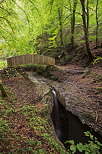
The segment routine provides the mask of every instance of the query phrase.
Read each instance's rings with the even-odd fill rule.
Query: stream
[[[62,141],[62,137],[61,124],[60,118],[59,105],[57,99],[56,93],[55,90],[52,90],[54,100],[54,104],[55,108],[54,106],[55,110],[55,130],[58,137],[60,141]]]

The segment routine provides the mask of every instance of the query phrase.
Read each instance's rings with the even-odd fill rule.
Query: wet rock
[[[40,77],[39,80],[37,76],[37,79],[38,87],[41,86],[39,87],[43,86],[45,88],[42,91],[41,95],[42,95],[49,91],[47,90],[50,89],[46,87],[54,87],[56,89],[57,95],[57,96],[59,100],[66,109],[75,115],[78,116],[82,123],[86,124],[90,127],[94,129],[94,130],[98,132],[102,135],[102,120],[100,120],[100,117],[97,117],[96,108],[97,110],[98,104],[96,104],[91,97],[90,98],[86,88],[82,87],[75,82],[73,81],[74,82],[67,80],[62,82],[54,81],[49,80],[43,77]],[[34,77],[31,72],[30,77],[31,79],[36,81],[36,79],[34,79]],[[40,85],[38,84],[43,83]]]

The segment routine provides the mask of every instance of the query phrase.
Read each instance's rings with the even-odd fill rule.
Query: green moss
[[[33,64],[29,64],[25,65],[21,65],[19,66],[23,68],[27,71],[32,71],[36,73],[36,74],[47,78],[53,80],[57,80],[58,79],[54,74],[53,76],[53,72],[59,70],[57,67],[50,65],[41,65],[37,64],[31,65]]]
[[[2,71],[5,71],[3,73],[3,77],[8,79],[9,78],[17,77],[21,75],[17,72],[16,68],[6,68]]]
[[[102,90],[102,87],[97,87],[94,89],[101,90]]]

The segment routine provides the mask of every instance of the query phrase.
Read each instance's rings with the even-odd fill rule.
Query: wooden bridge
[[[25,55],[21,55],[8,58],[7,59],[7,63],[8,67],[14,67],[18,66],[22,64],[40,64],[51,65],[55,65],[55,59],[51,57],[42,55],[34,54],[30,55],[32,54],[29,54]]]

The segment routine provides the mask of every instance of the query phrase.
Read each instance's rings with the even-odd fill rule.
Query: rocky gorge
[[[61,113],[63,118],[62,119],[63,123],[67,123],[64,121],[67,121],[65,116],[64,113],[68,111],[67,115],[70,117],[73,115],[77,117],[83,125],[84,124],[88,126],[88,127],[93,129],[94,131],[99,133],[99,135],[101,139],[102,131],[102,118],[101,120],[102,107],[101,100],[102,100],[100,91],[97,92],[96,95],[98,94],[98,97],[92,97],[95,93],[97,91],[94,91],[92,85],[91,87],[88,81],[87,84],[83,86],[83,82],[79,83],[79,79],[82,80],[87,78],[82,77],[86,74],[85,73],[84,69],[76,68],[72,69],[68,68],[64,68],[51,66],[32,66],[30,67],[26,66],[28,67],[9,68],[5,69],[2,73],[2,80],[4,85],[10,87],[21,101],[22,101],[22,97],[20,92],[18,91],[21,90],[22,92],[22,88],[20,88],[20,84],[17,88],[17,80],[21,80],[23,79],[28,81],[25,81],[25,85],[29,80],[31,85],[33,84],[33,87],[29,89],[25,94],[24,90],[23,97],[23,101],[25,102],[24,100],[26,96],[29,92],[29,96],[27,101],[29,102],[29,99],[32,103],[32,104],[42,102],[42,104],[48,104],[47,115],[47,116],[51,123],[52,124],[53,117],[51,120],[51,115],[53,111],[53,106],[54,106],[52,90],[54,88],[56,92],[58,102],[62,105],[59,110],[64,110]],[[76,127],[74,130],[79,129],[79,126],[77,129],[76,119],[71,121],[75,124],[71,127]],[[28,91],[32,89],[33,92],[36,93],[37,97],[35,98],[31,92]],[[53,133],[56,137],[54,128],[52,126],[52,131]],[[76,77],[73,81],[73,76],[77,76]],[[16,105],[18,106],[21,104],[19,103]],[[62,124],[62,127],[64,127],[64,124]],[[57,142],[59,143],[59,141],[57,138]],[[23,87],[23,91],[25,87]],[[72,122],[70,121],[68,124]],[[89,80],[89,75],[88,78]],[[91,79],[92,81],[92,76]]]

